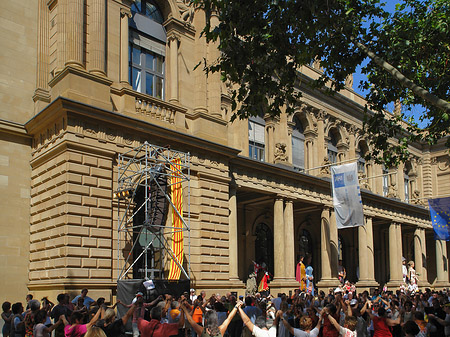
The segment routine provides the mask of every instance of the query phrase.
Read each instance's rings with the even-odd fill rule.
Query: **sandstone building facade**
[[[118,270],[117,233],[117,201],[112,197],[117,185],[117,156],[146,142],[188,153],[191,159],[190,190],[190,275],[195,288],[221,292],[233,290],[243,293],[252,261],[265,262],[274,276],[271,286],[274,292],[296,288],[295,265],[298,254],[311,253],[316,283],[321,288],[336,287],[338,259],[346,266],[348,278],[361,289],[383,285],[398,286],[402,280],[401,257],[415,261],[421,286],[449,286],[447,242],[434,240],[426,199],[450,194],[450,156],[443,145],[411,144],[411,160],[395,168],[388,168],[360,159],[368,147],[362,128],[364,100],[349,87],[332,98],[305,87],[295,115],[230,122],[231,104],[229,89],[216,73],[208,76],[196,65],[202,58],[210,62],[220,56],[215,44],[207,44],[200,34],[205,22],[205,14],[190,7],[187,0],[26,0],[1,2],[0,128],[1,254],[1,297],[10,301],[23,300],[27,292],[55,297],[58,292],[76,292],[87,286],[94,297],[102,295],[110,300],[114,294]],[[358,160],[365,217],[365,227],[337,230],[330,187],[329,163],[348,162]],[[320,69],[313,66],[301,69],[305,79],[317,76]]]

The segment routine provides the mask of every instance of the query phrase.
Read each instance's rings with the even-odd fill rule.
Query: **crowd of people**
[[[189,336],[210,337],[214,336],[243,337],[251,336],[284,337],[294,336],[309,337],[357,337],[403,337],[420,336],[441,337],[450,336],[450,290],[436,291],[427,290],[411,292],[403,289],[393,291],[375,289],[370,295],[368,291],[357,293],[353,285],[344,283],[341,287],[332,289],[327,293],[315,290],[315,295],[295,289],[292,294],[263,295],[259,292],[250,296],[236,298],[231,292],[224,295],[215,294],[207,298],[204,290],[196,296],[194,288],[178,297],[168,294],[161,295],[146,302],[142,293],[138,292],[130,303],[124,303],[118,300],[113,306],[108,306],[103,298],[93,299],[87,296],[88,290],[84,288],[81,294],[72,299],[66,294],[58,294],[56,306],[45,297],[40,302],[28,294],[26,308],[20,303],[4,302],[2,306],[2,317],[4,324],[2,332],[4,337],[60,337],[119,337],[125,335],[127,322],[131,323],[129,334],[134,337]],[[115,310],[117,305],[123,306],[126,313],[119,318]]]

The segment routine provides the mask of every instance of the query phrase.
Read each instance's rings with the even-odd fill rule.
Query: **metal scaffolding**
[[[127,279],[165,279],[165,266],[167,262],[174,261],[178,266],[186,279],[190,279],[190,154],[152,145],[146,142],[142,145],[118,156],[118,186],[114,195],[117,200],[118,217],[117,258],[118,280]],[[187,260],[187,272],[176,258],[168,238],[180,231],[184,232],[183,236],[188,240],[184,240],[184,249]],[[188,208],[181,216],[171,199],[171,181],[173,177],[178,178],[183,187],[183,200],[188,200],[182,204]],[[167,216],[169,209],[179,215],[183,225],[179,230],[166,224]],[[181,160],[177,169],[174,163],[177,159]]]

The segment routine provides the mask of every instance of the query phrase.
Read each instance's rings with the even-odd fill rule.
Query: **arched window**
[[[305,142],[304,129],[302,124],[299,118],[295,116],[293,120],[294,124],[292,135],[291,140],[292,138],[292,160],[294,169],[300,171],[304,171],[305,167]]]
[[[329,135],[328,146],[327,148],[328,160],[333,164],[337,162],[338,154],[337,144],[338,142],[338,138],[335,130],[330,130]]]
[[[131,10],[134,14],[136,12],[148,17],[154,21],[158,23],[162,24],[164,20],[162,15],[154,1],[148,0],[134,0],[133,4],[131,6]]]
[[[256,116],[258,117],[250,117],[248,121],[249,150],[249,157],[261,161],[265,161],[265,122],[262,117]]]
[[[255,247],[255,258],[256,262],[260,264],[264,262],[267,266],[269,272],[273,274],[274,270],[274,250],[273,235],[271,230],[267,224],[263,223],[259,223],[256,227],[255,236],[256,234]]]
[[[134,90],[153,96],[160,99],[164,99],[165,73],[165,62],[166,32],[162,25],[163,21],[163,15],[154,2],[150,0],[136,0],[131,7],[132,13],[132,18],[130,21],[130,33],[129,76],[129,80]]]

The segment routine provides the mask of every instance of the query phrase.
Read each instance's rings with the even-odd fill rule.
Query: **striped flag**
[[[450,197],[444,198],[428,199],[430,215],[433,227],[435,240],[441,240],[450,241]]]
[[[183,215],[182,185],[180,159],[177,157],[171,165],[171,172],[173,172],[171,179],[171,201],[175,208],[172,213],[172,223],[173,227],[172,244],[172,250],[174,254],[174,259],[171,260],[168,280],[180,280],[181,270],[179,266],[183,264],[184,247],[183,240],[183,223],[181,219]],[[180,216],[176,213],[175,209],[177,210]]]

